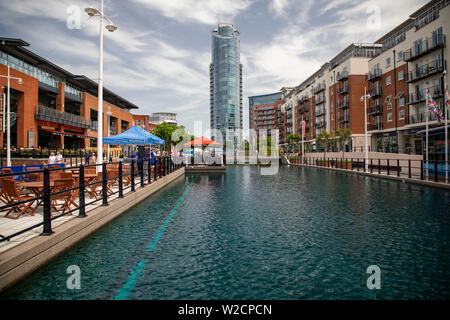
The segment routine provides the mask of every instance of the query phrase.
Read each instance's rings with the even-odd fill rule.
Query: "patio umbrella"
[[[220,146],[221,144],[210,139],[206,138],[202,136],[202,137],[194,139],[194,140],[183,145],[186,146],[210,146],[208,145],[215,146]]]

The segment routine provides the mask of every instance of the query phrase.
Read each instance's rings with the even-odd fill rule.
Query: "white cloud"
[[[285,10],[288,3],[288,0],[272,0],[270,4],[270,9],[274,11],[277,15],[281,15],[285,14]]]
[[[251,0],[228,0],[226,1],[220,0],[143,0],[131,0],[144,5],[151,9],[159,12],[165,16],[182,22],[193,21],[205,24],[215,24],[224,21],[226,22],[231,20],[240,12],[246,9],[251,4]]]

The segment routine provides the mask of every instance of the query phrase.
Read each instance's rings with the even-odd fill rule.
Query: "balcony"
[[[308,97],[304,95],[303,96],[302,95],[298,101],[298,104],[302,104],[304,102],[308,100]]]
[[[317,117],[321,116],[326,114],[326,109],[324,108],[320,108],[316,110],[315,115]]]
[[[444,68],[443,69],[444,64],[441,60],[437,60],[410,71],[407,75],[407,82],[410,83],[433,75],[439,72],[442,72]]]
[[[382,92],[381,87],[375,87],[375,88],[369,91],[369,93],[372,99],[373,98],[383,95],[382,94]]]
[[[343,94],[348,94],[349,90],[348,85],[344,85],[344,86],[338,88],[338,94],[342,95]]]
[[[369,72],[368,79],[368,81],[371,81],[376,79],[380,77],[381,77],[382,73],[382,70],[380,68],[376,68]]]
[[[315,105],[317,105],[325,102],[326,100],[326,98],[324,94],[320,95],[315,99]]]
[[[406,124],[409,125],[415,124],[422,123],[426,122],[428,115],[428,121],[433,121],[437,120],[436,113],[432,112],[427,112],[423,113],[420,113],[412,115],[409,115],[406,119]]]
[[[316,94],[320,92],[325,90],[326,86],[325,87],[325,82],[320,83],[317,87],[316,86],[313,90],[313,93]]]
[[[315,125],[316,128],[325,128],[326,126],[326,121],[319,121],[321,122],[317,122]]]
[[[337,77],[336,77],[338,81],[340,81],[344,80],[348,78],[348,72],[346,71],[341,71],[343,72],[338,72]]]
[[[421,90],[414,92],[409,95],[408,104],[415,104],[420,103],[426,101],[426,95],[427,89],[433,98],[434,99],[441,98],[443,95],[442,91],[442,87],[439,85],[430,88]]]
[[[414,60],[424,55],[444,46],[445,44],[445,35],[440,35],[431,37],[431,38],[424,41],[423,41],[421,46],[416,45],[413,47],[403,52],[403,58],[405,62],[413,61]]]
[[[373,115],[382,114],[383,112],[382,106],[379,104],[372,107],[368,108],[368,115]]]
[[[35,119],[38,120],[45,121],[77,127],[86,129],[90,129],[92,126],[91,120],[74,114],[59,111],[55,109],[43,106],[38,106],[36,110]]]
[[[337,109],[341,109],[348,108],[349,106],[349,104],[347,100],[343,100],[345,101],[338,101],[337,108]]]
[[[347,113],[342,114],[344,115],[338,114],[338,122],[343,123],[348,123],[349,121],[349,114]]]
[[[379,122],[380,123],[368,124],[368,128],[367,129],[368,131],[381,130],[383,129],[383,123]]]

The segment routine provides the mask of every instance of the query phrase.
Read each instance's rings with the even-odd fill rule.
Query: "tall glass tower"
[[[226,129],[243,129],[242,92],[242,66],[240,63],[240,39],[239,32],[235,30],[232,24],[219,24],[212,34],[212,61],[210,65],[210,128],[222,131],[223,141],[226,139]]]

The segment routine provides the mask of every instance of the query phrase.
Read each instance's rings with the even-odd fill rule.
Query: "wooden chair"
[[[70,190],[68,189],[74,188],[74,179],[70,178],[62,178],[55,181],[54,187],[52,192],[61,192],[55,195],[51,195],[50,200],[51,198],[51,207],[57,212],[61,211],[57,209],[57,206],[60,205],[63,212],[70,210],[70,205],[73,204],[77,207],[79,206],[74,202],[74,194],[77,190]],[[64,204],[58,204],[58,200],[63,200]],[[68,191],[63,192],[64,190]]]
[[[3,191],[4,191],[6,198],[8,202],[7,204],[11,204],[15,202],[18,202],[32,199],[35,197],[21,195],[19,192],[16,181],[12,179],[2,179],[1,182]],[[36,206],[33,210],[31,206],[36,201],[34,200],[28,202],[20,204],[10,208],[10,210],[6,213],[5,217],[15,219],[19,218],[22,214],[27,213],[32,216],[34,216],[34,213],[37,207]],[[14,211],[19,213],[14,217],[10,217],[9,214]]]

